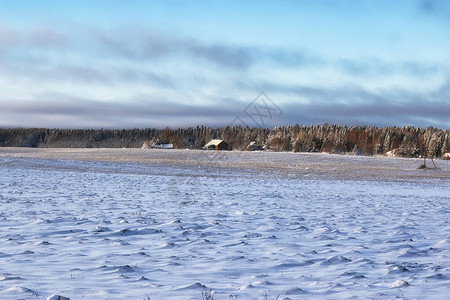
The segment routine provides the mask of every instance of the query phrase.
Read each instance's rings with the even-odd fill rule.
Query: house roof
[[[223,140],[214,139],[212,140],[204,146],[207,147],[213,145],[215,146],[221,144],[219,143],[223,142]]]

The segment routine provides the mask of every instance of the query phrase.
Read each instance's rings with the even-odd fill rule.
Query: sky
[[[0,0],[0,127],[79,128],[175,128],[201,125],[217,127],[230,125],[261,126],[324,124],[383,126],[414,126],[450,129],[450,0],[392,0],[228,1],[135,1],[82,1],[6,1]]]

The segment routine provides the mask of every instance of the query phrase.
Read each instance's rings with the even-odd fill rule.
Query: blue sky
[[[266,122],[263,126],[334,123],[343,125],[412,126],[450,128],[450,2],[444,0],[350,1],[76,1],[0,1],[0,127],[114,128],[153,127],[183,127],[199,125],[222,126],[230,124],[237,117],[249,126],[258,126],[243,111],[263,90],[282,112]]]

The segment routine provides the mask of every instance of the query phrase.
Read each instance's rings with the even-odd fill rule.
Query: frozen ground
[[[448,161],[437,161],[440,170],[417,170],[420,160],[283,153],[242,153],[228,152],[219,157],[204,151],[185,151],[126,149],[0,149],[0,299],[43,299],[56,294],[76,299],[152,299],[201,299],[202,289],[212,289],[215,299],[229,299],[230,294],[240,299],[264,299],[266,291],[269,299],[338,298],[364,298],[447,299],[450,288],[450,166]]]
[[[66,148],[62,149],[48,148],[0,148],[0,157],[19,158],[34,158],[56,160],[75,160],[105,162],[122,162],[134,163],[146,166],[151,165],[151,173],[160,172],[165,172],[168,166],[179,170],[183,177],[188,172],[194,175],[200,172],[212,175],[224,169],[232,170],[233,174],[250,173],[255,176],[261,174],[265,177],[269,175],[280,175],[296,176],[320,179],[387,180],[415,181],[417,179],[421,180],[425,178],[434,179],[450,179],[450,161],[437,161],[438,170],[417,170],[418,166],[423,163],[422,159],[353,156],[316,153],[254,152],[177,150],[145,149],[74,149]],[[148,167],[138,167],[139,172],[149,172]],[[129,170],[118,168],[123,172],[129,172]],[[81,165],[76,167],[85,169],[85,166]],[[433,166],[429,159],[428,165]],[[57,166],[62,169],[66,166]],[[131,172],[137,172],[134,168]],[[165,167],[162,171],[160,167]]]

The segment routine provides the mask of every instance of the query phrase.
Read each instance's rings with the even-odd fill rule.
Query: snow
[[[441,168],[439,175],[411,167],[405,172],[395,169],[416,161],[387,158],[336,157],[270,153],[228,154],[227,162],[217,169],[191,163],[181,163],[176,150],[155,150],[150,156],[166,151],[168,161],[88,160],[77,157],[28,157],[19,153],[0,155],[0,299],[148,299],[201,299],[203,291],[211,289],[215,299],[229,299],[231,295],[241,299],[273,299],[284,299],[396,298],[418,299],[423,298],[446,299],[450,283],[450,200],[447,162],[438,161]],[[368,168],[354,174],[357,164],[379,165],[395,165],[389,174],[395,174],[384,179]],[[268,165],[271,157],[278,162],[279,168],[267,167],[247,168],[247,161],[253,160],[253,165]],[[339,159],[347,163],[350,175],[340,176]],[[308,166],[295,159],[309,160]]]

